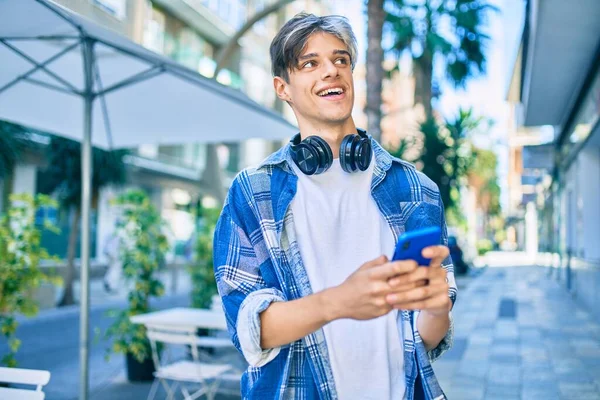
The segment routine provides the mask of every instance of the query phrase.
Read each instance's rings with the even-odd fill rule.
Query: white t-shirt
[[[342,170],[339,159],[335,159],[330,169],[323,174],[306,176],[293,164],[298,180],[297,192],[291,204],[297,238],[301,255],[314,293],[340,284],[364,263],[383,254],[391,257],[395,245],[393,234],[373,198],[370,189],[374,166],[373,161],[367,171],[348,174]],[[377,319],[362,321],[349,319],[337,320],[323,326],[338,395],[341,400],[362,399],[390,400],[402,399],[405,391],[405,383],[403,341],[396,320],[398,312],[393,311]]]

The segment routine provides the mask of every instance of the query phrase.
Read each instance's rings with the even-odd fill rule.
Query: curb
[[[36,316],[30,317],[22,315],[17,315],[16,318],[19,326],[29,325],[45,321],[62,319],[64,318],[76,316],[80,314],[80,305],[77,304],[67,306],[43,310],[39,312]],[[90,312],[103,311],[115,308],[125,308],[127,304],[127,299],[108,300],[100,304],[91,304],[89,310]],[[189,296],[189,292],[181,293],[165,295],[153,301],[154,304],[157,301],[165,301],[167,300],[185,296]]]

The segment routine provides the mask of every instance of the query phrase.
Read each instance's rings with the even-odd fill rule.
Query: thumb
[[[364,270],[379,266],[380,265],[387,263],[389,261],[387,256],[383,255],[380,256],[374,259],[363,264],[359,269],[360,270]]]

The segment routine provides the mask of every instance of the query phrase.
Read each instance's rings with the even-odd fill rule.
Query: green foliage
[[[22,150],[29,146],[28,135],[25,129],[19,125],[0,120],[0,178],[3,178],[10,174],[16,162],[20,159]]]
[[[59,283],[61,279],[47,276],[40,268],[40,261],[45,260],[52,260],[46,250],[41,247],[41,229],[36,225],[35,216],[37,211],[42,207],[56,207],[56,202],[45,195],[32,196],[27,194],[14,195],[10,196],[11,205],[6,215],[0,216],[0,332],[7,341],[9,346],[9,352],[2,357],[0,364],[10,367],[16,367],[15,354],[20,346],[20,342],[15,336],[17,327],[16,314],[21,313],[27,316],[32,316],[38,313],[38,307],[32,298],[32,292],[43,282]],[[44,221],[43,229],[56,232],[55,228],[49,221]]]
[[[481,239],[477,241],[477,249],[478,255],[483,255],[493,249],[493,244],[491,240],[487,239]]]
[[[469,176],[477,176],[485,182],[477,195],[490,205],[486,209],[491,217],[500,214],[500,190],[497,180],[497,160],[494,151],[476,148],[472,143],[470,138],[474,131],[489,127],[490,121],[474,115],[471,109],[466,110],[460,109],[456,119],[446,121],[444,126],[440,127],[436,121],[431,117],[419,126],[423,137],[423,144],[421,153],[415,159],[407,159],[404,155],[417,142],[414,138],[402,140],[399,147],[390,151],[393,155],[415,163],[424,173],[438,185],[442,199],[444,203],[449,224],[456,226],[464,225],[465,221],[460,206],[460,188],[467,185]]]
[[[202,220],[201,225],[198,229],[195,246],[195,260],[188,268],[192,282],[192,289],[191,294],[192,306],[196,308],[210,308],[213,295],[217,294],[217,289],[213,267],[213,239],[215,227],[220,213],[220,208],[210,208],[208,209],[203,209],[201,214]]]
[[[48,167],[42,172],[42,176],[39,182],[39,188],[40,192],[48,194],[52,193],[57,195],[63,208],[80,207],[82,186],[81,157],[81,143],[69,139],[58,137],[53,137],[47,150]],[[96,148],[92,149],[92,191],[95,195],[99,189],[109,184],[120,184],[126,181],[126,169],[122,159],[128,152],[124,150],[107,151]]]
[[[500,202],[500,190],[496,168],[497,164],[497,155],[491,150],[475,148],[474,151],[474,159],[471,171],[477,178],[483,181],[478,194],[482,198],[484,203],[483,205],[486,210],[488,215],[493,216],[497,216],[501,213]]]
[[[119,252],[123,265],[124,275],[131,287],[128,297],[129,307],[124,310],[113,310],[108,314],[115,319],[105,334],[105,338],[113,338],[112,351],[116,353],[131,354],[140,362],[150,356],[150,347],[144,326],[131,323],[130,317],[136,315],[150,312],[149,301],[151,297],[161,297],[164,293],[164,286],[157,276],[159,271],[163,269],[165,264],[165,256],[169,249],[169,245],[166,237],[163,232],[165,223],[145,192],[138,190],[130,190],[114,200],[114,205],[120,207],[122,211],[122,217],[116,227],[116,233],[120,240],[119,247]],[[107,355],[111,352],[109,348]]]
[[[487,23],[486,18],[488,12],[498,12],[497,8],[490,5],[488,1],[477,0],[389,0],[385,3],[387,12],[386,23],[386,29],[393,41],[392,48],[386,49],[400,56],[403,52],[409,52],[416,63],[422,62],[433,63],[435,55],[439,61],[444,63],[447,77],[457,86],[464,86],[469,78],[485,71],[486,58],[484,52],[485,45],[491,39],[483,31]]]

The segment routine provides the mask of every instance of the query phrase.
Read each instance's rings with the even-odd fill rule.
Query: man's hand
[[[386,256],[381,256],[364,264],[340,285],[327,290],[328,304],[331,308],[329,320],[333,320],[341,318],[349,318],[359,320],[367,320],[385,315],[393,309],[393,305],[386,301],[386,296],[394,291],[389,282],[390,278],[400,275],[404,276],[416,270],[416,263],[409,261],[403,261],[389,262]],[[409,291],[417,287],[420,282],[407,282],[402,285],[403,289]]]
[[[446,270],[441,267],[441,263],[449,256],[449,250],[445,245],[426,247],[422,252],[423,256],[431,259],[430,266],[417,266],[416,262],[412,261],[412,271],[396,276],[389,280],[389,284],[394,292],[386,295],[386,301],[392,307],[397,309],[412,310],[422,310],[432,315],[447,315],[451,308],[451,301],[448,295],[449,286],[446,279],[447,274]]]

